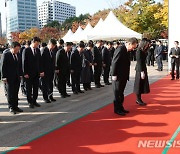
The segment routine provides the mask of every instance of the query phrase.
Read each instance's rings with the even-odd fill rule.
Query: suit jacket
[[[162,57],[163,50],[163,46],[161,44],[160,46],[156,46],[155,50],[156,58],[158,57]]]
[[[175,48],[171,48],[169,56],[171,55],[175,55],[179,56],[179,58],[173,57],[171,59],[171,63],[175,63],[173,62],[179,63],[180,57],[180,48],[178,46],[177,51]]]
[[[142,51],[143,50],[139,50],[139,48],[136,53],[136,57],[137,63],[135,69],[136,71],[140,72],[144,71],[145,73],[147,71],[146,62],[147,53]]]
[[[75,71],[79,71],[78,72],[82,70],[82,65],[83,55],[78,53],[80,52],[76,49],[72,52],[71,56],[71,60],[69,61],[71,61],[70,65],[70,69]]]
[[[108,66],[112,65],[111,64],[111,52],[112,51],[108,50],[105,46],[102,51],[102,62]]]
[[[41,55],[40,51],[37,47],[36,50],[36,54],[34,55],[32,50],[30,46],[29,48],[26,48],[23,53],[22,57],[23,71],[24,75],[29,75],[30,79],[31,78],[39,76],[39,74],[43,72],[42,66]]]
[[[98,63],[96,64],[102,66],[102,53],[101,48],[98,48],[95,46],[92,51],[93,55],[93,59],[94,57],[93,62],[94,63]]]
[[[54,52],[48,51],[50,50],[46,47],[41,49],[42,57],[41,55],[42,61],[42,63],[43,71],[45,75],[45,77],[52,76],[54,76],[55,68],[55,55],[52,53]],[[51,52],[51,54],[49,53]]]
[[[7,49],[7,50],[3,52],[1,60],[1,66],[2,78],[7,78],[7,82],[10,83],[17,82],[15,81],[20,81],[20,76],[22,76],[23,75],[22,70],[22,62],[20,54],[17,54],[17,61],[15,61],[14,57],[10,51],[10,49]]]
[[[125,46],[121,46],[119,47],[115,50],[112,62],[112,76],[117,76],[117,79],[120,80],[129,80],[130,66],[130,57],[126,47]]]
[[[67,75],[70,73],[70,64],[69,59],[67,55],[68,54],[70,53],[66,53],[64,49],[65,48],[61,48],[61,49],[57,51],[56,57],[56,61],[55,64],[56,70],[58,70],[61,72],[58,74],[62,75],[60,74]]]

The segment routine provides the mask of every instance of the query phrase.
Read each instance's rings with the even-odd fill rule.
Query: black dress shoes
[[[129,111],[124,109],[122,111],[125,113],[129,113]]]
[[[84,91],[80,90],[79,89],[78,93],[84,93]]]
[[[115,111],[114,113],[119,115],[123,116],[127,115],[122,111]]]
[[[174,78],[171,78],[171,80],[174,80]]]
[[[29,103],[29,108],[34,108],[34,105],[31,103]]]
[[[78,95],[78,92],[77,91],[73,91],[73,95],[74,94]]]
[[[66,98],[66,96],[65,95],[61,95],[61,98]]]
[[[50,101],[55,102],[57,100],[52,97],[49,98]]]
[[[72,96],[66,93],[65,96],[67,97],[69,97]]]
[[[105,86],[100,84],[100,87],[104,87]]]
[[[15,110],[17,112],[23,112],[23,110],[17,107]]]
[[[52,102],[48,99],[44,100],[45,103],[50,103]]]
[[[101,86],[99,85],[94,86],[97,88],[101,88]]]
[[[34,102],[33,105],[37,107],[38,107],[42,106],[36,102]]]
[[[9,112],[13,115],[17,114],[16,113],[16,111],[14,109],[10,108]]]
[[[141,106],[146,106],[147,104],[142,101],[136,100],[136,103]]]

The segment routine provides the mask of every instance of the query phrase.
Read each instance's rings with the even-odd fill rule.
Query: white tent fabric
[[[88,33],[89,35],[90,33],[93,29],[93,28],[90,24],[89,22],[86,27],[81,34],[77,37],[77,41],[86,41],[87,42],[88,41],[87,37]]]
[[[113,13],[112,10],[104,21],[102,25],[96,30],[93,29],[92,33],[88,35],[88,40],[100,40],[98,39],[107,40],[124,39],[128,38],[135,37],[139,39],[143,38],[142,37],[142,34],[140,34],[128,28],[121,23],[116,17]]]
[[[65,42],[68,42],[69,40],[72,36],[74,33],[70,30],[72,29],[69,29],[65,36],[62,38]]]
[[[81,27],[82,26],[79,26],[75,33],[70,37],[72,38],[69,38],[69,41],[72,42],[78,42],[78,37],[82,34],[83,30]]]

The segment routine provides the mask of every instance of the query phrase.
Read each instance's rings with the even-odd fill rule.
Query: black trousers
[[[39,77],[37,77],[39,76],[27,79],[26,80],[27,95],[27,99],[28,103],[31,103],[32,104],[36,102],[38,95],[39,81]]]
[[[60,94],[61,92],[61,95],[66,95],[67,91],[66,93],[66,85],[68,77],[67,76],[69,75],[63,74],[60,73],[58,76],[58,89]]]
[[[43,95],[43,99],[46,100],[49,98],[47,97],[53,96],[53,85],[54,75],[52,74],[53,75],[48,75],[42,78],[41,77],[42,83],[42,89]]]
[[[109,77],[110,69],[110,65],[108,65],[102,69],[104,69],[104,73],[103,80],[104,78],[104,83],[109,83]]]
[[[94,75],[95,85],[100,85],[100,79],[102,72],[102,65],[96,65],[98,66],[94,66]]]
[[[176,66],[176,78],[179,79],[179,63],[175,62],[173,63],[171,63],[171,69],[172,67],[171,75],[173,79],[175,78],[174,71]]]
[[[150,65],[154,66],[154,55],[148,55],[147,58],[147,65],[150,66]]]
[[[124,90],[126,86],[127,80],[116,80],[118,81],[114,81],[112,82],[114,95],[114,112],[120,111],[121,110],[125,108],[123,108],[124,96]]]
[[[86,89],[90,89],[91,87],[91,83],[83,83],[83,88]]]
[[[8,107],[14,109],[16,109],[18,106],[18,95],[20,84],[20,82],[17,78],[17,80],[13,82],[9,82],[5,84],[6,89],[7,91],[7,95]]]
[[[75,71],[71,74],[72,80],[72,91],[75,92],[80,91],[80,81],[81,71]]]

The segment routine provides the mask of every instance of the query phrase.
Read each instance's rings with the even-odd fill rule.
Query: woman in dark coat
[[[143,38],[140,43],[136,53],[136,56],[137,62],[135,70],[136,70],[135,80],[134,87],[134,93],[136,94],[137,100],[136,98],[136,103],[142,106],[144,106],[147,104],[143,102],[141,98],[141,94],[146,94],[150,92],[148,77],[146,63],[147,51],[149,47],[150,43],[149,39]]]
[[[85,51],[83,53],[83,62],[82,66],[81,79],[81,83],[83,83],[83,86],[84,90],[91,90],[91,83],[93,80],[93,72],[92,68],[93,58],[92,52],[93,46],[94,46],[93,41],[90,40],[88,43],[87,49],[85,49]]]

